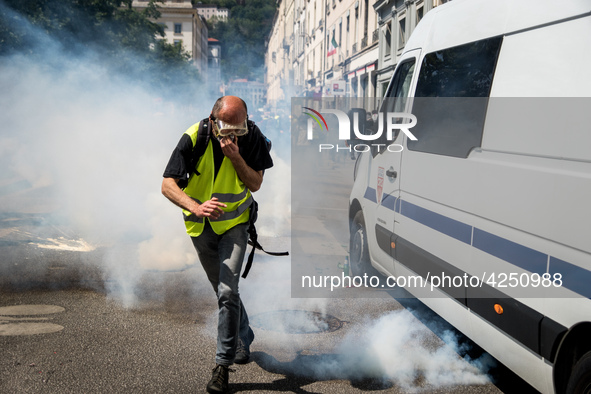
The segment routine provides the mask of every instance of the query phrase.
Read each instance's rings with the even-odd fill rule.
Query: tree
[[[182,50],[182,46],[169,44],[163,40],[164,34],[162,26],[150,20],[160,17],[156,0],[150,0],[144,10],[138,11],[132,8],[132,0],[0,0],[0,56],[21,53],[42,58],[47,50],[45,43],[57,43],[63,51],[73,57],[91,51],[114,71],[130,75],[141,73],[143,77],[165,91],[171,83],[193,89],[190,85],[200,81],[197,70],[190,63],[188,54]],[[175,72],[169,73],[172,68]]]
[[[229,7],[230,15],[227,22],[214,23],[208,35],[222,41],[222,58],[221,62],[222,72],[226,79],[243,78],[252,79],[262,79],[265,53],[265,41],[271,30],[277,4],[272,0],[248,0],[245,5],[236,5],[235,0],[213,0],[208,3]]]

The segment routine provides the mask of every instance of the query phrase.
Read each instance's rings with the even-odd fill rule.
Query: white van
[[[360,154],[355,165],[355,181],[350,198],[350,258],[353,275],[363,273],[369,264],[385,275],[397,277],[421,276],[431,284],[434,277],[472,278],[476,281],[458,281],[432,290],[406,284],[406,289],[541,392],[591,392],[591,170],[591,0],[454,0],[427,13],[408,40],[385,96],[411,100],[399,100],[395,111],[416,114],[418,124],[410,130],[418,140],[412,142],[406,133],[399,133],[391,143],[403,145],[403,151],[396,153],[383,149]]]

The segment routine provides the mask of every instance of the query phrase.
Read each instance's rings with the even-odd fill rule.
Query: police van
[[[353,275],[360,275],[372,267],[387,276],[398,278],[398,283],[541,392],[591,393],[591,168],[591,1],[585,0],[550,1],[546,0],[454,0],[428,12],[413,32],[396,67],[384,99],[395,99],[394,104],[383,105],[380,112],[412,113],[418,121],[409,133],[396,132],[386,143],[403,146],[400,152],[373,149],[358,156],[354,172],[355,181],[350,198],[350,258]],[[426,287],[399,279],[419,276],[425,280]]]

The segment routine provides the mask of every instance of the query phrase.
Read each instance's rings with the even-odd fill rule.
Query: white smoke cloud
[[[254,194],[254,198],[259,204],[259,217],[256,224],[258,234],[263,237],[273,237],[286,236],[290,235],[291,225],[291,164],[285,160],[284,150],[272,149],[271,154],[274,166],[265,173],[261,191]]]
[[[43,224],[33,230],[36,246],[71,249],[74,243],[88,245],[88,250],[98,250],[101,255],[101,266],[108,292],[130,306],[135,302],[135,287],[146,271],[179,271],[198,264],[197,255],[185,231],[180,209],[168,201],[160,192],[163,171],[173,149],[184,131],[192,124],[208,115],[217,97],[201,96],[198,103],[163,98],[142,81],[117,74],[92,51],[75,56],[64,51],[41,32],[37,32],[39,39],[49,49],[36,48],[37,56],[17,55],[0,58],[0,102],[5,110],[0,113],[0,148],[2,168],[0,178],[10,182],[24,180],[29,186],[26,190],[1,196],[2,211],[9,216],[15,213],[37,212],[43,215]],[[290,165],[282,151],[286,144],[277,144],[272,151],[276,166],[265,175],[264,190],[254,196],[261,204],[259,231],[262,236],[288,235],[290,226]],[[61,227],[72,238],[55,241],[45,233],[48,227]]]
[[[401,387],[408,388],[416,386],[418,380],[422,380],[422,384],[435,387],[457,385],[486,384],[490,381],[481,371],[483,360],[471,363],[459,357],[457,340],[452,332],[446,331],[443,338],[446,345],[431,344],[433,333],[415,319],[409,312],[403,310],[389,313],[364,329],[361,335],[354,333],[343,341],[340,351],[344,365],[338,365],[338,371],[348,370],[347,376],[361,378],[371,377],[391,380]],[[325,373],[331,373],[330,369]]]
[[[31,186],[26,190],[2,196],[2,212],[7,215],[23,212],[38,212],[44,215],[43,226],[36,229],[36,237],[41,239],[54,218],[59,216],[59,226],[102,252],[102,265],[107,285],[119,293],[127,304],[133,302],[134,287],[145,269],[176,270],[195,264],[197,258],[184,228],[181,212],[160,194],[162,174],[172,150],[186,128],[209,113],[213,100],[204,96],[203,106],[186,106],[191,109],[180,111],[178,103],[167,102],[139,82],[113,74],[108,65],[92,62],[98,59],[91,55],[71,58],[56,47],[45,55],[48,63],[39,64],[41,56],[31,57],[16,55],[0,59],[0,101],[4,109],[0,114],[0,151],[2,155],[1,179],[11,181],[25,180]]]
[[[347,299],[291,298],[289,290],[291,283],[290,258],[265,256],[257,253],[253,268],[247,279],[241,281],[241,294],[257,337],[254,344],[254,350],[262,351],[257,362],[266,370],[275,373],[300,376],[317,380],[341,380],[360,381],[370,379],[382,382],[384,386],[396,385],[406,391],[462,385],[481,385],[491,383],[486,373],[494,363],[491,357],[486,354],[475,361],[467,357],[468,345],[461,344],[453,331],[437,327],[438,337],[406,309],[396,310],[374,319],[368,317],[375,311],[384,308],[383,300],[356,298]],[[344,314],[346,321],[341,329],[332,333],[321,332],[328,328],[327,323],[318,319],[318,315],[301,312],[314,311],[326,316]],[[209,332],[215,333],[216,315],[212,314],[207,328]],[[278,353],[287,355],[288,359],[275,360],[273,355]]]

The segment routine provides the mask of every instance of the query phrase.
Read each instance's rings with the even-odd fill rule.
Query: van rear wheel
[[[367,273],[370,267],[370,263],[367,239],[367,234],[363,214],[361,210],[355,214],[351,228],[349,249],[351,274],[355,276],[361,276],[366,273]]]
[[[584,354],[581,358],[575,365],[571,374],[567,387],[566,394],[587,394],[591,393],[591,351]]]

